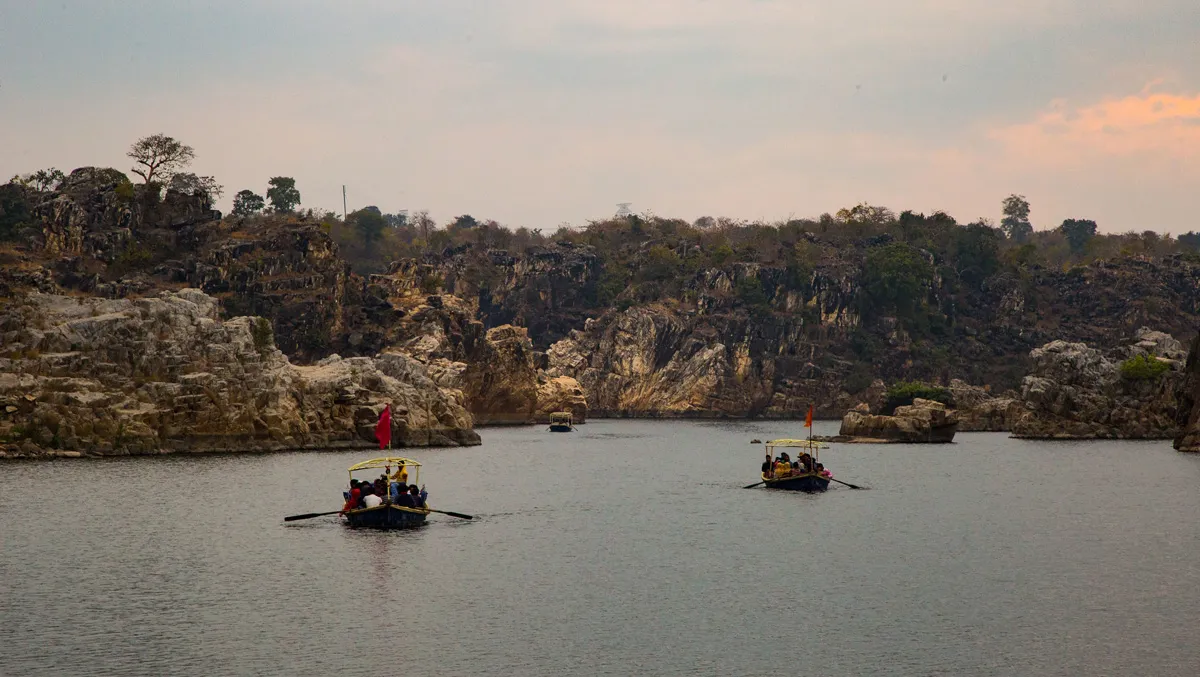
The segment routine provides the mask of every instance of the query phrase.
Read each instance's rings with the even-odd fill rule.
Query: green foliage
[[[999,249],[1000,241],[1000,233],[995,229],[983,223],[975,223],[955,229],[952,256],[956,273],[963,281],[975,288],[979,288],[985,280],[996,272],[1000,263]]]
[[[110,263],[110,271],[119,274],[124,274],[149,268],[153,261],[153,252],[141,245],[131,243]]]
[[[764,291],[760,280],[756,277],[747,276],[738,279],[735,285],[735,293],[740,303],[754,311],[761,311],[769,308],[769,300],[767,295]]]
[[[1179,243],[1192,250],[1200,250],[1200,233],[1189,231],[1186,233],[1182,234],[1177,237]]]
[[[387,227],[387,223],[381,211],[376,206],[369,206],[349,214],[348,219],[353,225],[365,245],[370,246],[379,240],[382,234]]]
[[[1058,229],[1065,235],[1072,252],[1077,254],[1083,251],[1088,243],[1095,235],[1097,231],[1097,225],[1094,220],[1084,219],[1065,219]]]
[[[294,178],[277,176],[269,180],[269,188],[266,195],[274,211],[284,213],[291,213],[301,203],[301,195],[296,187]]]
[[[647,250],[643,258],[643,263],[637,274],[638,280],[664,282],[676,278],[680,267],[680,258],[673,250],[661,245],[654,245]]]
[[[921,252],[906,244],[895,243],[871,249],[867,254],[862,274],[862,292],[867,311],[894,312],[901,317],[912,317],[913,311],[921,305],[934,278],[934,268]]]
[[[135,186],[127,179],[117,184],[115,188],[114,192],[121,202],[127,205],[132,204],[136,196]]]
[[[257,317],[252,320],[250,327],[253,343],[257,351],[261,354],[265,354],[273,344],[273,330],[270,322],[266,319],[262,317]]]
[[[1137,355],[1124,361],[1120,365],[1120,371],[1122,378],[1133,381],[1157,379],[1171,369],[1167,363],[1149,355]]]
[[[427,294],[432,294],[439,293],[444,288],[444,280],[442,276],[436,273],[430,273],[422,276],[420,282],[420,287],[421,291]]]
[[[26,192],[20,185],[11,182],[0,186],[0,240],[9,240],[16,239],[23,230],[29,226],[33,206]]]
[[[257,213],[263,210],[265,206],[265,201],[263,197],[247,189],[243,189],[234,196],[232,214],[239,216],[249,216]]]
[[[600,307],[609,307],[613,305],[629,285],[629,276],[622,272],[618,272],[606,266],[596,283],[595,300]]]
[[[1025,242],[1033,234],[1033,227],[1028,218],[1031,211],[1030,204],[1023,195],[1012,194],[1003,200],[1003,216],[1000,227],[1007,237],[1015,242]]]
[[[883,409],[884,415],[891,415],[897,407],[910,405],[918,398],[936,401],[949,406],[953,406],[953,397],[948,389],[916,381],[907,382],[901,381],[894,384],[887,388],[885,403]]]
[[[734,258],[735,254],[733,250],[728,244],[723,242],[711,250],[708,255],[708,259],[709,267],[717,268],[721,268],[728,262]]]
[[[66,177],[62,171],[52,167],[51,168],[39,170],[35,172],[15,177],[13,182],[29,188],[38,192],[43,192],[57,190]]]

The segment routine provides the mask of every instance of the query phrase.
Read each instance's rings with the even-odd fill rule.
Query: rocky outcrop
[[[761,417],[791,418],[804,416],[810,403],[816,403],[818,416],[846,410],[851,396],[841,390],[838,376],[814,363],[813,345],[804,339],[803,320],[782,324],[750,322],[747,318],[705,316],[660,304],[633,308],[585,323],[583,331],[575,331],[547,351],[548,376],[572,376],[583,386],[592,417],[631,416],[682,418]]]
[[[585,394],[579,383],[573,378],[565,376],[549,377],[543,372],[538,375],[536,418],[539,423],[548,422],[550,414],[557,412],[568,412],[572,414],[572,422],[576,424],[585,423],[588,413],[588,406]]]
[[[588,319],[600,315],[603,309],[598,303],[601,263],[592,247],[564,241],[532,246],[521,252],[467,245],[430,255],[422,259],[402,260],[393,265],[389,275],[406,282],[410,289],[427,293],[446,291],[468,302],[473,314],[488,328],[509,324],[525,327],[537,346],[542,349],[581,326]]]
[[[0,432],[5,457],[56,454],[122,455],[178,452],[375,447],[374,428],[380,410],[389,402],[393,409],[393,441],[397,446],[478,444],[469,415],[452,393],[438,387],[415,360],[400,354],[344,359],[334,355],[310,367],[294,367],[273,343],[270,324],[261,318],[243,317],[220,321],[217,300],[197,290],[187,289],[146,299],[112,300],[35,293],[7,301],[0,313],[0,341],[5,351],[0,360]]]
[[[1016,393],[1006,393],[999,396],[993,396],[988,389],[971,385],[959,379],[953,379],[949,387],[959,421],[957,432],[1009,432],[1012,428],[1013,424],[1023,411],[1023,406]]]
[[[371,284],[384,290],[399,320],[389,327],[387,340],[392,350],[406,354],[426,365],[431,376],[441,387],[459,390],[477,425],[526,424],[534,422],[538,401],[538,374],[533,346],[524,328],[505,325],[485,331],[482,323],[474,319],[467,303],[452,295],[425,295],[405,286],[405,278],[375,276]]]
[[[838,439],[842,441],[925,443],[947,443],[953,441],[958,421],[956,413],[939,402],[917,398],[912,405],[897,407],[892,416],[871,414],[867,405],[863,404],[848,412],[843,417]]]
[[[1183,374],[1176,388],[1177,407],[1175,421],[1178,427],[1178,431],[1173,443],[1176,450],[1187,452],[1200,452],[1200,335],[1196,335],[1191,342]]]
[[[1178,408],[1177,389],[1182,380],[1184,351],[1182,345],[1168,334],[1143,328],[1136,333],[1132,343],[1117,349],[1109,356],[1085,344],[1055,341],[1031,352],[1033,370],[1024,380],[1021,391],[1023,410],[1011,430],[1014,437],[1044,439],[1172,439],[1177,431],[1176,413]],[[1143,356],[1160,365],[1154,372],[1122,369],[1122,360]]]

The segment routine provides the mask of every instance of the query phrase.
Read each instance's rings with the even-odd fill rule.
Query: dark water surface
[[[749,439],[802,435],[798,423],[597,422],[565,435],[534,428],[484,430],[482,448],[411,451],[421,461],[432,507],[479,515],[472,523],[434,514],[422,530],[396,533],[351,532],[331,517],[284,525],[283,515],[337,509],[347,466],[372,454],[356,452],[86,460],[0,464],[0,675],[24,675],[583,675],[1198,675],[1200,664],[1200,457],[1177,454],[1168,443],[1043,443],[1016,441],[997,434],[962,434],[953,446],[834,446],[822,456],[838,478],[873,487],[866,492],[839,488],[814,496],[740,487],[757,479],[760,451]],[[817,433],[833,433],[836,423],[819,423]]]

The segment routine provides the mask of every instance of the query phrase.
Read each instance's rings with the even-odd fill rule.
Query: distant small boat
[[[570,432],[574,430],[572,423],[572,416],[570,412],[555,412],[550,414],[549,421],[550,419],[549,432]]]
[[[427,508],[411,508],[386,502],[378,506],[353,509],[345,512],[346,524],[353,528],[368,528],[390,530],[416,527],[425,524],[427,515],[432,511]],[[361,471],[382,469],[385,475],[389,473],[394,465],[398,475],[403,467],[408,472],[412,484],[417,484],[421,464],[415,460],[401,457],[384,457],[369,460],[354,465],[349,468],[350,479],[354,479],[354,474]]]
[[[827,490],[830,483],[829,479],[815,471],[808,472],[800,471],[780,477],[764,473],[760,474],[765,487],[787,490],[814,492]],[[819,449],[828,446],[821,442],[809,439],[777,439],[765,443],[767,455],[774,459],[774,452],[775,447],[786,448],[798,448],[810,450],[812,459],[811,464],[815,470],[818,459]]]

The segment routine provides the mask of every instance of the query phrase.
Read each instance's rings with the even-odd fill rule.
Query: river
[[[0,474],[0,675],[506,675],[1196,675],[1200,671],[1200,457],[1178,454],[1166,442],[1020,442],[999,434],[960,434],[952,446],[832,445],[821,457],[837,478],[871,487],[858,491],[839,486],[820,496],[741,487],[757,479],[761,450],[749,440],[803,435],[797,422],[594,421],[569,434],[549,434],[544,427],[484,429],[482,447],[414,450],[434,508],[475,514],[473,522],[435,514],[421,530],[386,533],[349,531],[334,516],[284,524],[284,515],[338,509],[347,467],[371,452],[222,455],[4,463]],[[817,422],[817,434],[836,433],[837,422]]]

